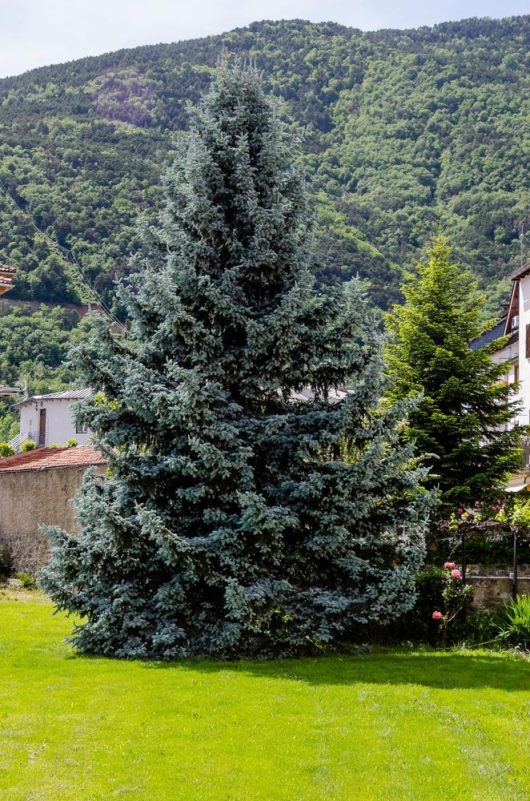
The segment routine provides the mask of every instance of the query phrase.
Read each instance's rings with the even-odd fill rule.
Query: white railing
[[[8,445],[17,452],[19,452],[23,443],[29,439],[32,438],[29,432],[27,433],[21,433],[9,441]]]

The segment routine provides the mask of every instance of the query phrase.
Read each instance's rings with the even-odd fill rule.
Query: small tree
[[[102,321],[94,338],[77,352],[85,382],[99,390],[77,415],[93,432],[110,465],[105,481],[89,474],[76,504],[82,535],[76,538],[54,529],[52,559],[40,580],[59,608],[81,613],[85,619],[73,638],[79,649],[124,657],[226,656],[291,654],[309,651],[349,635],[353,626],[392,619],[413,605],[412,574],[423,558],[423,528],[430,497],[417,486],[423,472],[412,461],[410,448],[399,443],[402,407],[383,414],[378,408],[381,386],[379,343],[371,313],[354,285],[322,297],[314,292],[308,257],[309,217],[292,141],[264,96],[257,72],[221,64],[209,93],[192,115],[191,130],[177,162],[166,177],[166,205],[159,230],[149,232],[153,258],[140,264],[121,294],[130,326],[124,339],[111,335]],[[352,392],[335,394],[348,381]]]
[[[499,347],[499,342],[473,350],[470,343],[485,330],[481,318],[482,297],[478,294],[476,280],[451,259],[450,245],[439,235],[427,251],[426,261],[406,276],[402,289],[405,299],[404,305],[395,307],[387,316],[387,325],[391,338],[386,347],[386,356],[392,384],[388,397],[392,400],[422,395],[410,417],[409,437],[432,465],[431,483],[439,485],[443,510],[456,504],[469,504],[496,495],[504,485],[508,473],[516,468],[520,461],[519,443],[522,429],[513,423],[518,404],[514,400],[515,388],[502,381],[507,367],[492,361],[491,354]]]

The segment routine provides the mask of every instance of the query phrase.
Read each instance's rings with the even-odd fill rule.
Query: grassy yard
[[[450,800],[505,801],[530,799],[530,662],[506,655],[481,652],[463,653],[398,652],[270,663],[217,664],[212,662],[159,664],[76,657],[62,639],[71,626],[64,617],[52,617],[50,604],[38,594],[0,595],[0,799],[7,801],[105,801],[122,798],[133,801],[409,801]]]

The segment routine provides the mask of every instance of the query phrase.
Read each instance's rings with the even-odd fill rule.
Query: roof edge
[[[515,271],[509,276],[510,280],[514,281],[522,277],[530,272],[530,262],[526,262],[526,263],[522,265]]]

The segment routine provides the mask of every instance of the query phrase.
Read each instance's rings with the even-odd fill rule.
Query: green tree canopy
[[[500,345],[499,341],[487,347],[474,348],[470,345],[483,331],[481,298],[474,278],[452,259],[449,244],[439,235],[426,252],[426,259],[407,275],[402,288],[405,298],[405,305],[397,306],[385,317],[391,338],[385,349],[392,385],[388,395],[391,400],[420,395],[421,399],[411,416],[408,434],[432,466],[431,483],[440,486],[443,505],[475,502],[502,488],[508,473],[520,463],[519,441],[521,429],[513,425],[516,410],[515,389],[503,381],[507,365],[493,363],[491,354]]]

